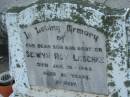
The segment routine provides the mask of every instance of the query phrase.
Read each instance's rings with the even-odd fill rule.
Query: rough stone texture
[[[126,10],[126,13],[121,12],[122,15],[116,13],[116,15],[104,15],[104,13],[99,11],[99,10],[103,10],[101,6],[98,10],[90,7],[84,7],[78,6],[75,4],[65,3],[67,4],[45,4],[42,7],[35,5],[19,13],[8,13],[6,16],[6,23],[8,28],[9,42],[9,46],[11,58],[11,68],[10,66],[11,73],[15,78],[16,82],[14,86],[15,92],[14,90],[14,95],[20,95],[24,97],[55,97],[98,97],[106,97],[103,95],[99,95],[84,93],[65,91],[67,90],[49,89],[45,88],[35,87],[30,88],[28,81],[27,70],[24,56],[23,51],[23,46],[20,34],[23,27],[29,26],[33,24],[37,24],[37,23],[50,20],[65,21],[71,21],[91,26],[99,30],[105,34],[107,36],[109,36],[107,41],[108,43],[107,47],[108,53],[108,72],[107,70],[108,76],[109,97],[128,97],[128,88],[127,84],[123,83],[128,79],[126,75],[129,73],[127,67],[127,59],[126,52],[127,54],[126,43],[127,43],[126,38],[127,40],[126,31],[126,17],[125,17],[128,10]]]
[[[127,30],[126,30],[128,37],[128,53],[130,53],[130,43],[129,45],[130,41],[130,10],[128,10],[128,13],[126,19],[126,26]],[[128,63],[128,71],[126,75],[127,79],[128,82],[130,79],[130,55],[127,56],[129,56]],[[129,94],[130,88],[128,86],[128,96],[130,96],[130,92]]]

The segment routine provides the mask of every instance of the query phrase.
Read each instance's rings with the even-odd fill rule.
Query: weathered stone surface
[[[105,18],[101,17],[105,14],[100,12],[93,7],[87,7],[79,8],[82,6],[78,6],[78,7],[74,4],[68,3],[70,4],[44,4],[44,6],[33,6],[24,10],[18,14],[14,13],[8,13],[6,18],[8,30],[9,41],[10,57],[11,55],[10,68],[11,74],[14,76],[16,81],[14,87],[14,95],[18,96],[19,95],[25,97],[78,97],[105,97],[107,96],[102,95],[79,92],[70,91],[62,89],[54,89],[46,88],[35,86],[30,86],[28,82],[27,70],[26,65],[25,58],[23,55],[23,42],[24,42],[20,35],[21,32],[23,27],[26,27],[32,25],[36,20],[35,24],[42,21],[51,21],[56,19],[56,21],[72,21],[77,23],[89,25],[95,28],[99,27],[98,31],[99,30],[105,34],[110,36],[108,41],[106,42],[110,43],[106,46],[108,46],[109,54],[107,57],[108,67],[108,78],[109,96],[107,97],[112,97],[114,94],[118,94],[118,96],[124,97],[128,97],[128,88],[125,87],[124,82],[126,78],[126,74],[128,73],[127,64],[126,59],[127,61],[126,52],[126,33],[126,21],[124,21],[124,14],[120,9],[121,14],[116,13],[116,15],[108,16],[105,15]],[[100,9],[101,5],[99,9],[108,13],[112,11],[117,11],[115,10],[111,10]],[[87,18],[85,13],[89,13],[90,11],[92,14],[87,15]],[[85,10],[80,10],[80,9],[84,9]],[[76,15],[76,17],[74,16],[72,15]]]
[[[105,37],[102,33],[97,31],[93,28],[88,27],[86,26],[73,23],[65,22],[58,22],[54,21],[56,22],[46,22],[34,25],[35,26],[28,27],[25,31],[24,29],[23,38],[21,39],[25,39],[25,59],[27,66],[29,81],[31,86],[41,86],[49,88],[57,88],[78,91],[83,92],[87,92],[101,94],[105,94],[105,95],[109,92],[107,91],[106,62],[106,54]]]
[[[122,9],[123,8],[130,8],[130,0],[107,0],[105,1],[105,5],[106,5],[112,8]]]

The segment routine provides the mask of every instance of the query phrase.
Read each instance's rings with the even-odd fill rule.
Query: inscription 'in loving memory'
[[[50,22],[40,23],[30,27],[24,30],[24,37],[26,37],[25,48],[25,56],[28,72],[30,85],[33,86],[41,86],[49,88],[54,88],[70,90],[76,91],[89,92],[101,94],[107,94],[107,90],[106,71],[106,56],[105,37],[101,33],[96,31],[95,29],[85,26],[67,22],[59,22],[53,21],[55,22]]]
[[[84,36],[86,36],[92,38],[96,41],[98,41],[98,37],[99,38],[96,34],[94,34],[82,29],[71,26],[73,25],[68,24],[67,27],[67,32],[70,32],[71,34],[75,32],[78,34],[80,34]],[[46,25],[44,26],[40,27],[42,28],[35,27],[35,29],[37,33],[37,34],[42,33],[48,31],[56,31],[60,32],[61,31],[61,27],[59,26],[49,26],[51,25],[47,26]]]

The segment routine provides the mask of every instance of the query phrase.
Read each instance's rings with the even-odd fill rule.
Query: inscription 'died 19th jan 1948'
[[[99,32],[98,32],[93,28],[88,27],[86,26],[68,22],[60,22],[55,21],[51,22],[45,22],[34,25],[24,29],[24,32],[22,36],[24,38],[26,38],[24,43],[25,55],[25,59],[27,66],[29,81],[31,86],[40,86],[49,88],[53,88],[69,90],[77,91],[82,92],[86,92],[102,94],[107,94],[106,63],[106,55],[105,38],[103,34]]]

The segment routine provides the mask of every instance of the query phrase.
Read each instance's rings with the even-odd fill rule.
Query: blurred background
[[[8,58],[9,60],[8,55],[8,39],[7,34],[6,27],[3,20],[2,19],[2,15],[0,15],[0,73],[8,70],[9,69],[9,65],[7,64],[9,63]],[[3,21],[3,22],[2,23],[2,21]]]

